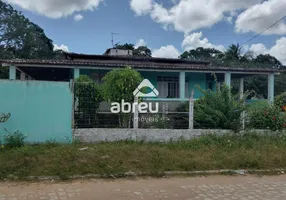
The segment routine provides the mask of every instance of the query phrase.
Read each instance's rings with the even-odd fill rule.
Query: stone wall
[[[208,134],[218,134],[216,135],[230,134],[233,132],[229,130],[200,130],[202,129],[188,130],[156,129],[101,129],[95,128],[93,129],[74,129],[74,139],[79,140],[82,142],[90,143],[105,142],[111,142],[127,140],[139,141],[154,142],[163,142],[176,141],[182,139],[188,140],[197,137]]]

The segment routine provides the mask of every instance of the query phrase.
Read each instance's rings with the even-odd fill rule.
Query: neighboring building
[[[108,49],[104,55],[93,55],[70,53],[66,53],[66,59],[62,60],[8,60],[2,61],[2,66],[10,66],[10,79],[24,79],[26,76],[36,80],[61,81],[70,81],[70,79],[76,78],[82,74],[89,75],[96,83],[101,83],[102,79],[107,72],[113,69],[129,66],[140,72],[143,77],[149,79],[154,86],[158,89],[159,95],[156,101],[186,101],[190,96],[194,88],[194,98],[198,98],[203,94],[197,89],[197,85],[204,89],[210,89],[215,90],[215,85],[214,78],[212,74],[216,74],[217,80],[231,86],[231,79],[240,79],[240,91],[243,92],[243,78],[256,75],[264,75],[268,76],[268,95],[269,101],[273,101],[274,97],[274,76],[279,74],[279,70],[275,69],[255,68],[248,68],[242,67],[238,68],[228,67],[213,66],[208,62],[161,58],[151,58],[130,56],[133,51],[114,49]],[[16,69],[20,70],[19,76],[16,73]],[[155,100],[153,98],[148,100]]]
[[[133,51],[131,50],[127,50],[112,48],[108,49],[107,49],[105,53],[104,54],[104,55],[113,56],[131,56],[133,55]]]

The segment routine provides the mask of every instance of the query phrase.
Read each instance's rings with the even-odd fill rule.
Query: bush
[[[281,130],[286,127],[286,114],[282,112],[281,113],[281,108],[275,105],[270,105],[267,103],[257,103],[253,105],[248,109],[248,117],[249,125],[251,128],[258,129],[269,129],[274,131]]]
[[[240,130],[242,126],[241,125],[241,114],[245,109],[244,102],[245,98],[239,101],[239,94],[235,95],[231,94],[231,90],[228,86],[224,84],[221,88],[218,88],[216,92],[210,90],[206,90],[200,89],[203,95],[195,104],[194,113],[194,119],[195,123],[201,128],[207,128],[226,129],[230,129],[236,132]]]
[[[25,140],[27,136],[22,133],[18,130],[13,133],[9,133],[5,135],[4,136],[4,147],[11,148],[18,148],[24,146],[24,140]]]
[[[275,97],[275,103],[274,101],[275,106],[279,108],[283,111],[286,112],[286,92],[283,93]]]
[[[75,118],[75,122],[78,127],[92,127],[96,124],[97,114],[101,102],[102,102],[103,98],[102,91],[99,85],[97,84],[90,78],[86,75],[81,75],[80,77],[76,79],[75,86],[75,96],[77,100],[77,104]]]
[[[140,74],[140,73],[130,67],[125,67],[127,68],[115,69],[114,69],[106,74],[103,79],[104,81],[103,88],[104,86],[104,97],[107,102],[111,102],[112,103],[117,102],[121,102],[122,99],[126,102],[130,102],[130,103],[134,102],[134,97],[133,92],[137,87],[143,79],[143,78]],[[118,123],[120,128],[130,128],[131,126],[131,113],[126,114],[124,113],[119,112],[118,115]]]

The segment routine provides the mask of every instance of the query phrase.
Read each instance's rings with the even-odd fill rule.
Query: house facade
[[[271,104],[274,100],[274,79],[276,75],[279,75],[279,71],[275,69],[251,68],[238,68],[214,66],[207,62],[160,58],[146,58],[130,56],[117,56],[125,52],[117,52],[113,50],[111,53],[116,55],[92,55],[68,53],[65,59],[57,60],[25,60],[17,59],[0,61],[3,67],[9,67],[9,80],[0,80],[0,92],[2,95],[0,99],[0,113],[12,114],[8,121],[4,123],[0,123],[0,135],[7,130],[11,132],[18,130],[28,135],[27,142],[44,142],[51,139],[60,142],[68,142],[72,141],[74,129],[95,128],[117,128],[118,116],[110,112],[110,104],[103,102],[98,113],[92,113],[87,116],[78,109],[76,104],[77,100],[74,94],[73,80],[77,78],[81,75],[89,75],[96,83],[101,83],[105,74],[114,69],[121,68],[128,66],[138,71],[144,78],[149,80],[155,87],[158,91],[159,95],[155,97],[143,99],[146,101],[156,101],[152,104],[160,104],[160,109],[159,114],[166,114],[166,109],[170,115],[176,113],[173,129],[184,129],[189,127],[188,121],[184,120],[186,113],[180,113],[176,112],[177,106],[183,102],[188,101],[193,89],[195,99],[203,96],[196,86],[200,86],[203,89],[208,89],[215,90],[215,82],[213,74],[215,74],[219,83],[225,83],[230,87],[233,78],[240,82],[239,88],[240,94],[243,95],[244,87],[244,79],[250,76],[263,75],[268,77],[268,100]],[[96,123],[89,120],[99,113]],[[142,128],[146,128],[143,122],[137,127]],[[83,121],[76,115],[83,116]]]
[[[279,75],[279,70],[275,69],[251,68],[239,67],[241,68],[213,66],[211,63],[202,61],[193,61],[177,59],[155,58],[128,56],[123,56],[121,51],[119,56],[113,54],[117,52],[112,51],[112,55],[107,54],[103,55],[93,55],[70,53],[66,53],[66,59],[60,60],[8,60],[2,61],[2,66],[9,67],[9,78],[22,80],[31,79],[36,80],[59,81],[67,82],[84,74],[90,76],[95,82],[100,83],[105,74],[114,69],[128,66],[138,71],[143,77],[147,79],[156,87],[160,95],[156,98],[151,98],[146,100],[167,101],[187,101],[194,89],[194,98],[196,99],[203,96],[197,86],[203,89],[208,89],[215,90],[215,86],[214,73],[218,82],[224,82],[230,87],[232,79],[237,79],[240,83],[240,93],[243,94],[244,86],[244,78],[251,76],[260,75],[268,76],[268,102],[274,102],[274,81],[275,75]]]

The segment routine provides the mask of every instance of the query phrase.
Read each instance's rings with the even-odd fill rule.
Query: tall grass
[[[281,133],[276,135],[261,135],[249,133],[250,134],[231,136],[232,135],[220,136],[208,135],[188,141],[183,140],[175,142],[163,143],[150,143],[129,141],[110,143],[88,144],[83,144],[79,143],[67,145],[57,145],[49,143],[35,146],[26,146],[14,149],[1,149],[0,154],[0,178],[6,178],[12,175],[20,177],[33,176],[52,176],[56,175],[62,177],[75,175],[96,174],[119,174],[131,171],[134,172],[146,172],[152,174],[157,174],[166,171],[185,171],[202,170],[225,169],[267,169],[282,168],[286,167],[286,135]]]

